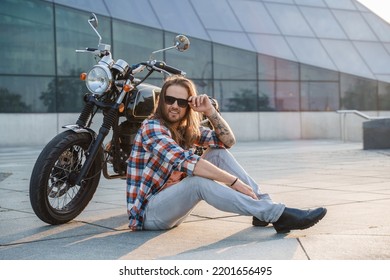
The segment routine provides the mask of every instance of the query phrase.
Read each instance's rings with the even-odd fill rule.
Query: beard
[[[179,125],[184,119],[186,117],[182,115],[180,109],[167,109],[165,110],[164,111],[164,120],[171,125]]]

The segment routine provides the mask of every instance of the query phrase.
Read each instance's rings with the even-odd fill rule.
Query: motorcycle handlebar
[[[186,73],[182,71],[181,70],[171,66],[167,65],[165,62],[161,61],[156,61],[154,64],[154,66],[158,68],[166,71],[172,74],[181,75],[185,75]]]

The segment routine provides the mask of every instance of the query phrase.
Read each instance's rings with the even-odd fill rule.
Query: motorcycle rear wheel
[[[63,224],[72,220],[82,212],[91,200],[99,184],[103,158],[103,152],[100,150],[87,175],[82,186],[75,185],[74,182],[86,158],[86,152],[92,141],[92,136],[87,132],[77,133],[69,130],[59,134],[48,143],[42,151],[37,160],[33,169],[30,181],[30,199],[31,205],[36,215],[44,222],[53,225]]]

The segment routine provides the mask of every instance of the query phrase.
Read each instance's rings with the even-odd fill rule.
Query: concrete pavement
[[[80,216],[68,224],[57,226],[46,225],[35,216],[30,205],[28,193],[30,175],[35,161],[42,147],[0,148],[0,260],[125,260],[129,259],[164,260],[331,260],[390,260],[390,150],[362,150],[362,143],[346,143],[335,141],[281,141],[275,142],[240,142],[231,151],[248,172],[275,201],[282,202],[291,207],[305,208],[327,206],[328,212],[324,219],[314,227],[301,231],[293,231],[288,234],[277,234],[272,227],[260,228],[251,226],[251,218],[219,211],[202,202],[182,225],[172,230],[152,232],[148,231],[132,232],[128,231],[125,198],[125,180],[102,180],[94,198]]]

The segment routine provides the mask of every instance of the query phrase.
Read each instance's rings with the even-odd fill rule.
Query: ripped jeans
[[[222,211],[234,213],[249,216],[256,216],[260,221],[273,222],[278,220],[285,208],[284,204],[272,202],[268,194],[261,194],[259,187],[256,183],[246,172],[229,151],[225,149],[212,149],[208,148],[205,152],[202,157],[220,168],[237,177],[242,181],[252,187],[259,200],[256,200],[216,181],[197,176],[186,177],[180,182],[161,191],[150,198],[146,208],[144,227],[145,230],[165,230],[177,226],[185,220],[199,202],[203,200],[210,205]]]

